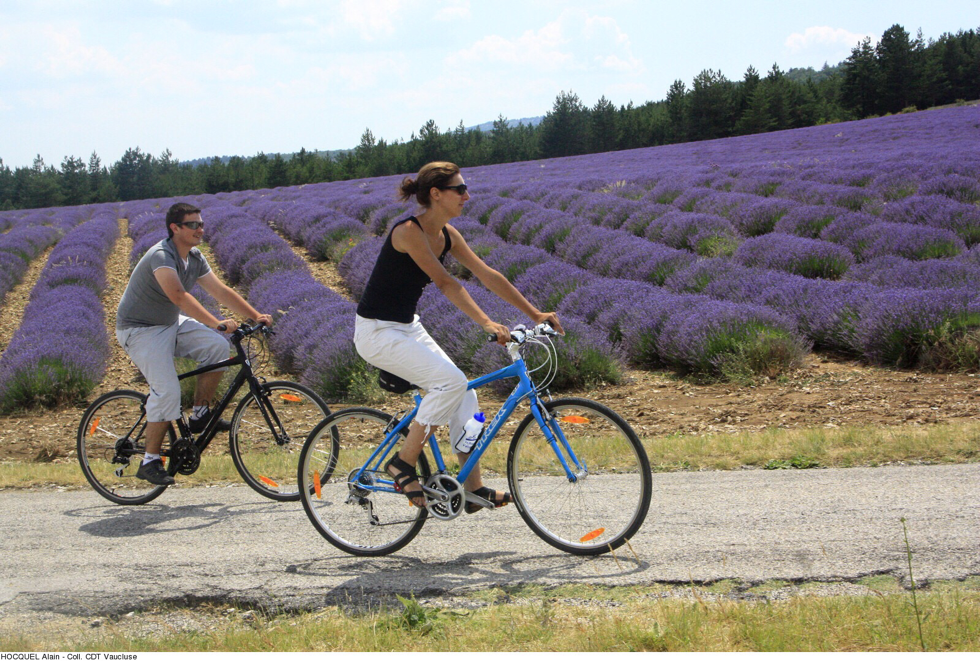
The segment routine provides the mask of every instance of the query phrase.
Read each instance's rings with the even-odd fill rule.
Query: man
[[[228,341],[214,329],[222,325],[228,334],[238,329],[234,319],[218,319],[206,310],[188,291],[197,283],[216,300],[242,317],[271,324],[271,316],[259,313],[238,294],[218,279],[211,270],[206,259],[196,247],[203,241],[203,224],[201,210],[187,203],[175,203],[166,214],[168,237],[148,249],[135,268],[118,307],[116,329],[117,340],[146,378],[151,391],[147,401],[146,453],[136,476],[157,485],[167,485],[175,483],[164,467],[160,455],[163,439],[170,424],[181,417],[180,386],[173,358],[177,356],[193,359],[201,366],[226,360],[229,356]],[[223,369],[208,372],[198,376],[190,427],[193,432],[203,431],[210,418],[210,404],[221,378]],[[226,421],[219,421],[219,429],[229,429]]]

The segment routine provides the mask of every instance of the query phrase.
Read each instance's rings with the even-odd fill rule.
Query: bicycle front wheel
[[[566,398],[542,404],[552,416],[547,422],[574,479],[569,478],[565,468],[534,417],[530,413],[520,424],[513,438],[508,455],[508,478],[510,489],[522,518],[539,537],[556,548],[576,555],[596,555],[618,548],[634,535],[645,519],[651,498],[651,471],[645,451],[632,428],[617,414],[603,405],[586,399]]]
[[[320,534],[336,547],[348,553],[360,556],[378,556],[393,553],[408,544],[420,531],[428,514],[427,510],[417,508],[402,494],[393,492],[391,478],[383,469],[385,461],[400,448],[400,442],[377,466],[377,470],[362,470],[388,433],[392,417],[382,412],[367,408],[351,408],[335,412],[319,424],[308,437],[300,454],[298,479],[303,506],[311,522]],[[419,456],[417,471],[423,479],[430,473],[424,454]]]
[[[136,477],[145,451],[145,429],[146,425],[145,406],[146,395],[135,391],[127,390],[117,390],[103,395],[94,401],[84,413],[77,432],[77,455],[83,473],[90,484],[101,496],[115,503],[125,505],[140,505],[153,500],[165,490],[167,486],[158,486]],[[171,425],[168,431],[170,444],[174,441],[175,436]]]
[[[263,396],[260,403],[251,392],[240,402],[232,418],[230,434],[230,450],[236,468],[246,484],[265,497],[280,501],[294,501],[299,499],[299,492],[295,481],[298,456],[302,444],[312,429],[330,413],[329,408],[315,392],[305,386],[287,381],[277,381],[262,385]]]

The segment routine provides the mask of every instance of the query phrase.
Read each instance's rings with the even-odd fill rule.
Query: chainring
[[[449,520],[458,516],[462,511],[465,502],[463,486],[454,478],[446,474],[435,474],[425,479],[425,487],[445,495],[446,499],[442,501],[435,501],[431,496],[427,497],[428,503],[427,508],[434,517],[441,520]]]
[[[199,448],[190,439],[178,439],[172,444],[170,454],[172,462],[176,463],[178,473],[185,475],[191,475],[199,468],[201,456]]]

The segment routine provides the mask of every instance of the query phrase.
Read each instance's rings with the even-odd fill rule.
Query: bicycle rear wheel
[[[523,420],[516,431],[508,453],[508,478],[510,489],[521,516],[532,530],[546,542],[559,549],[576,555],[597,555],[617,548],[634,535],[645,519],[651,498],[651,472],[646,453],[632,428],[617,413],[598,403],[580,398],[566,398],[543,404],[554,418],[550,424],[555,436],[564,437],[578,462],[577,467],[559,440],[562,454],[577,478],[570,482],[565,470],[532,413]]]
[[[84,475],[93,488],[103,497],[115,503],[125,505],[145,504],[160,495],[167,487],[154,485],[135,476],[142,461],[145,450],[145,394],[129,390],[117,390],[103,395],[95,400],[84,413],[77,432],[77,455]],[[168,431],[170,444],[175,440],[172,426]]]
[[[232,417],[230,435],[230,450],[236,468],[246,484],[265,497],[280,501],[294,501],[300,499],[296,482],[298,454],[304,441],[312,429],[330,413],[329,408],[315,392],[305,386],[287,381],[274,381],[262,386],[265,395],[261,407],[251,392],[242,399]]]
[[[388,456],[382,460],[376,471],[364,471],[355,483],[354,479],[388,433],[392,417],[380,411],[367,408],[351,408],[335,412],[319,424],[308,437],[300,454],[298,479],[303,506],[312,524],[322,536],[339,549],[358,556],[378,556],[393,553],[406,545],[419,533],[429,511],[414,507],[403,494],[371,489],[381,481],[391,488],[391,477],[382,469]],[[419,457],[417,471],[423,479],[430,473],[424,454]],[[400,439],[393,452],[400,448]]]

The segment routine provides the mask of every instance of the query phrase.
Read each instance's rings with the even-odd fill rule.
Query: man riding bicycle
[[[220,326],[229,334],[238,328],[234,319],[218,319],[204,308],[188,291],[197,283],[218,302],[242,317],[271,325],[271,316],[257,311],[213,273],[206,259],[196,247],[203,241],[203,222],[200,209],[183,202],[171,205],[166,216],[167,238],[148,249],[134,269],[117,311],[116,332],[117,340],[147,380],[150,392],[146,402],[146,453],[136,476],[157,485],[170,485],[175,481],[164,468],[160,453],[164,436],[171,423],[181,417],[180,385],[173,357],[192,358],[201,366],[226,360],[230,354],[227,340],[215,330]],[[210,419],[210,405],[224,369],[218,369],[198,376],[194,399],[194,412],[190,420],[191,431],[196,433],[204,430]],[[220,421],[217,429],[229,429],[228,423]]]

